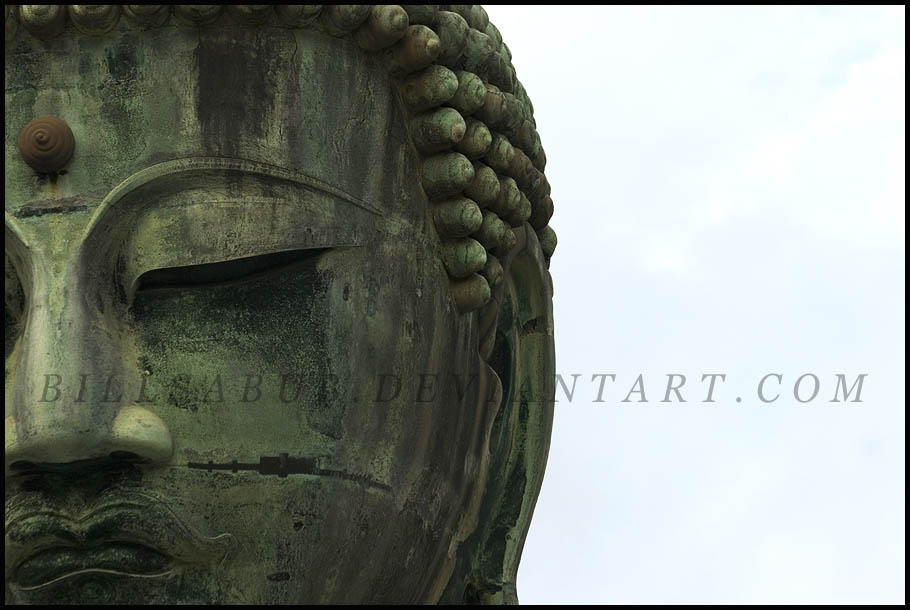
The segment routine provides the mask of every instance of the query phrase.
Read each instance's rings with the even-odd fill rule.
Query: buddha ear
[[[536,233],[526,224],[515,230],[517,244],[502,262],[503,280],[493,293],[493,301],[480,313],[481,353],[502,381],[502,396],[490,435],[488,480],[478,519],[478,528],[462,546],[463,552],[443,599],[450,602],[490,604],[517,603],[516,579],[519,562],[543,477],[549,448],[555,396],[555,355],[552,308],[552,281]]]

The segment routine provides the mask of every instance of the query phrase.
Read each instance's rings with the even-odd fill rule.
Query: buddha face
[[[7,46],[6,89],[6,600],[15,603],[190,603],[429,602],[437,600],[452,571],[454,550],[470,529],[486,476],[485,455],[499,381],[478,355],[475,317],[457,313],[438,257],[413,152],[391,83],[376,61],[347,42],[314,31],[228,27],[120,31],[103,37],[63,36],[46,43],[26,36]],[[75,155],[59,175],[39,175],[21,159],[15,138],[35,117],[57,117],[67,123],[75,136]]]

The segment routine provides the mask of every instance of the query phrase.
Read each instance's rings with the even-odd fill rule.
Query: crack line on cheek
[[[391,486],[374,480],[366,476],[349,473],[344,471],[320,468],[318,458],[306,457],[291,457],[286,453],[282,453],[277,456],[261,456],[259,463],[245,463],[234,460],[228,463],[216,463],[211,460],[205,463],[201,462],[187,462],[187,468],[205,470],[210,473],[215,471],[237,473],[245,471],[257,473],[264,476],[273,475],[284,478],[290,475],[306,475],[347,480],[389,492],[393,491]]]

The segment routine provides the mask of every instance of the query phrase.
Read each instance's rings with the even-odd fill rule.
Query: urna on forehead
[[[331,5],[176,5],[30,5],[6,8],[7,202],[45,198],[35,190],[35,172],[66,174],[55,186],[59,197],[109,189],[137,171],[168,159],[204,156],[249,159],[298,171],[340,188],[361,201],[430,203],[434,229],[442,240],[441,255],[460,309],[466,313],[486,304],[501,275],[499,260],[517,244],[515,229],[530,225],[548,261],[556,245],[556,235],[548,225],[554,207],[544,172],[546,161],[528,97],[516,76],[508,48],[480,5]],[[75,151],[62,167],[37,169],[22,160],[29,149],[52,146],[21,132],[35,118],[61,119],[75,136]],[[52,149],[45,156],[62,160]]]

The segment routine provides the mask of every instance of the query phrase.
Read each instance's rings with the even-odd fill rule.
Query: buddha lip
[[[145,545],[130,542],[108,541],[88,547],[54,546],[39,551],[31,555],[19,564],[15,571],[14,581],[21,590],[33,590],[73,576],[90,573],[119,575],[137,577],[162,577],[170,574],[173,563],[173,559]]]
[[[232,550],[234,539],[229,533],[207,538],[184,525],[160,500],[140,494],[130,494],[130,498],[111,501],[81,516],[75,516],[44,507],[15,515],[7,513],[6,536],[6,581],[24,590],[38,588],[68,577],[86,573],[114,574],[150,578],[165,576],[180,565],[223,562]]]

